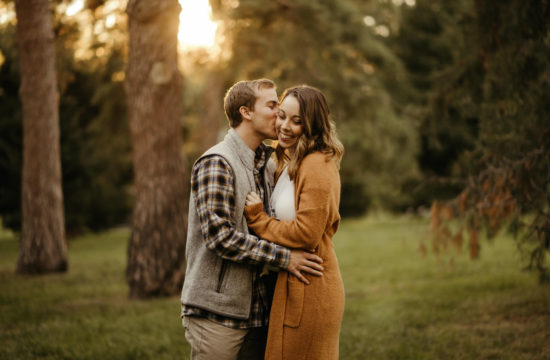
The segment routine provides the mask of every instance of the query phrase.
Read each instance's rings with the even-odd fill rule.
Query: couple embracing
[[[341,220],[338,212],[340,193],[339,165],[344,148],[337,138],[326,99],[318,89],[303,85],[285,90],[279,103],[274,82],[265,79],[250,81],[239,81],[228,90],[224,99],[225,112],[231,127],[223,141],[206,151],[195,163],[192,171],[187,246],[187,270],[181,298],[183,323],[186,338],[191,347],[191,359],[223,360],[228,359],[337,359],[340,325],[344,309],[344,288],[331,240]],[[278,139],[275,149],[262,143],[267,139]]]

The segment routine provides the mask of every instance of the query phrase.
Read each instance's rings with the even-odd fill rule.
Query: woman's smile
[[[284,134],[281,132],[279,132],[279,141],[285,142],[292,141],[295,137],[291,135]]]

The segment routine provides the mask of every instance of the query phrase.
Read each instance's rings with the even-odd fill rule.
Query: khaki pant
[[[198,317],[192,317],[184,316],[182,321],[185,329],[185,336],[191,347],[191,360],[260,360],[264,359],[264,355],[267,336],[267,327],[246,329],[235,329],[229,328],[207,319]]]

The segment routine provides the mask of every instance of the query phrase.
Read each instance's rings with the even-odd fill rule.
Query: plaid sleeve
[[[223,157],[217,155],[213,155],[202,159],[194,165],[191,181],[193,196],[201,226],[201,231],[209,249],[216,252],[222,258],[241,263],[260,264],[269,264],[283,269],[287,269],[290,258],[290,250],[252,235],[237,231],[233,215],[235,211],[234,178],[231,167]]]

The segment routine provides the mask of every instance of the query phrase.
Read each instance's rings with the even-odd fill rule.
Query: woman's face
[[[300,116],[300,110],[298,100],[293,96],[289,95],[280,103],[279,112],[276,122],[276,128],[279,146],[292,152],[293,152],[297,144],[298,138],[303,134],[303,120]]]

